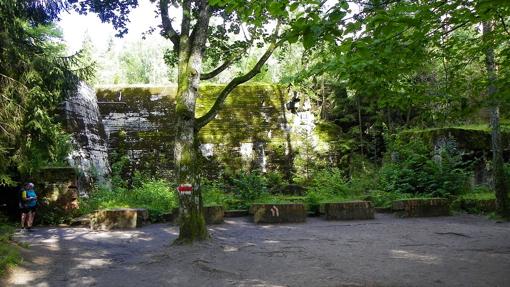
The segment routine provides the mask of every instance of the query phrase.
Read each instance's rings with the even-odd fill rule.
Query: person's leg
[[[35,211],[34,210],[30,210],[28,213],[28,217],[27,228],[30,229],[32,228],[33,223],[35,215]]]
[[[21,214],[21,228],[24,229],[25,227],[25,223],[27,219],[27,213],[23,210]]]

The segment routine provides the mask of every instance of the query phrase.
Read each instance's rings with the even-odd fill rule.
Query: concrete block
[[[324,203],[324,210],[326,219],[331,220],[353,220],[374,219],[374,208],[372,203],[368,201],[348,201],[350,202],[328,203]]]
[[[305,222],[307,214],[304,204],[253,204],[250,209],[253,211],[254,223],[284,223]]]

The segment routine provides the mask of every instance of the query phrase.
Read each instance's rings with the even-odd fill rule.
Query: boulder
[[[204,216],[207,224],[219,224],[223,223],[224,215],[224,210],[223,206],[217,205],[213,205],[215,206],[204,206],[203,211],[204,209]]]
[[[146,209],[138,208],[119,208],[115,209],[110,209],[100,210],[96,211],[90,219],[90,228],[98,230],[125,229],[142,227],[141,226],[148,221],[148,212]]]
[[[324,203],[324,212],[327,220],[355,220],[374,219],[374,208],[371,202],[367,201],[348,201],[350,202],[328,203]]]
[[[301,222],[305,222],[307,214],[304,204],[253,204],[250,208],[253,212],[254,223],[286,223]]]
[[[392,208],[396,215],[400,217],[427,217],[442,216],[446,216],[450,215],[450,204],[448,200],[444,198],[432,198],[430,199],[410,199],[393,201]]]

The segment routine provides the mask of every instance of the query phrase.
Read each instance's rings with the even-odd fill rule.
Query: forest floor
[[[169,244],[177,237],[178,227],[166,224],[152,224],[136,230],[103,232],[92,231],[85,228],[38,228],[32,233],[15,235],[15,240],[27,243],[31,246],[21,252],[26,260],[11,272],[0,285],[13,286],[196,286],[314,286],[322,287],[374,286],[510,286],[510,223],[496,223],[480,216],[460,215],[449,217],[406,219],[399,219],[387,214],[377,214],[376,219],[367,221],[328,221],[318,218],[308,218],[304,224],[255,225],[246,218],[227,218],[223,224],[210,227],[211,240],[190,246],[176,246]]]

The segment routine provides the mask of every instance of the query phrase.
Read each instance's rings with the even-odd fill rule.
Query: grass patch
[[[489,188],[485,187],[476,187],[473,192],[466,193],[461,195],[453,201],[452,208],[455,210],[462,210],[474,214],[489,214],[494,212],[496,208],[495,199],[495,194]]]
[[[394,192],[390,192],[375,190],[370,193],[365,199],[373,202],[375,207],[388,208],[392,207],[393,201],[399,200],[422,199],[427,199],[438,198],[436,197],[432,197],[427,194],[422,195],[416,194],[411,194]]]
[[[129,189],[118,187],[111,190],[103,187],[92,193],[89,198],[82,199],[80,203],[80,214],[87,214],[99,209],[120,208],[147,208],[150,218],[157,218],[162,214],[171,212],[174,208],[178,207],[178,202],[177,195],[170,183],[164,180],[144,180],[136,187]]]
[[[469,193],[459,196],[459,199],[464,200],[495,200],[495,194],[492,192],[486,192],[482,193]]]
[[[9,268],[14,266],[20,263],[22,258],[18,250],[10,240],[11,237],[15,229],[10,225],[2,218],[0,218],[0,277],[5,275],[8,269]]]
[[[283,204],[302,203],[306,203],[307,199],[305,196],[298,196],[276,195],[265,195],[263,196],[258,198],[251,203],[256,204]]]

